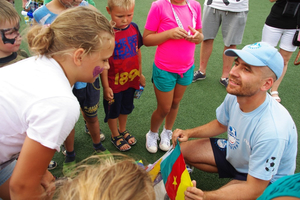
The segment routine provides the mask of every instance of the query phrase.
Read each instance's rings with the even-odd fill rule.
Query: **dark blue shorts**
[[[87,85],[85,88],[79,89],[73,88],[73,94],[76,96],[82,110],[88,118],[89,117],[96,117],[97,115],[97,111],[99,107],[100,93],[100,89],[99,76],[95,81],[94,83],[87,83]]]
[[[218,169],[219,177],[220,178],[233,178],[233,179],[246,181],[247,179],[247,173],[241,173],[237,171],[236,170],[226,159],[226,151],[227,141],[226,139],[214,138],[210,138],[211,145],[213,150],[213,152],[215,159],[216,164]]]
[[[118,93],[114,93],[114,102],[112,103],[110,103],[104,99],[103,102],[105,112],[106,116],[105,117],[104,122],[107,122],[109,118],[110,119],[113,119],[118,118],[120,114],[127,115],[131,113],[134,108],[133,102],[134,100],[134,95],[135,89],[133,88],[129,88],[126,90]]]

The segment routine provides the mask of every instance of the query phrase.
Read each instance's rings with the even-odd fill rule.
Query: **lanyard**
[[[172,5],[171,0],[167,0],[170,2],[172,10],[178,26],[183,29],[184,29],[182,24],[180,20],[173,7],[173,3]],[[195,28],[196,26],[196,22],[195,18],[194,13],[189,2],[189,0],[186,0],[186,2],[192,14],[192,25],[193,23],[192,27]],[[189,30],[188,33],[189,36],[191,34]]]

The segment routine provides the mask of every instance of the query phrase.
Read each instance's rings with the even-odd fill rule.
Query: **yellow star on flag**
[[[176,189],[177,185],[176,178],[177,180],[177,176],[173,176],[174,180],[172,184],[173,184],[175,189]]]

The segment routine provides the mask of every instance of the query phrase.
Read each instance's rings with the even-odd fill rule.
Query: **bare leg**
[[[0,186],[0,198],[2,198],[4,200],[10,200],[9,185],[10,177],[7,181]]]
[[[114,118],[116,119],[108,119],[108,124],[112,134],[112,137],[116,137],[120,135],[119,133],[118,126],[118,118]],[[125,150],[131,147],[127,144],[126,144],[124,145],[119,149],[124,150]],[[119,144],[122,139],[120,139],[115,143]]]
[[[74,151],[74,147],[75,133],[75,129],[74,127],[64,142],[64,146],[67,152],[71,152]]]
[[[125,131],[126,129],[127,119],[128,115],[126,115],[120,114],[119,117],[119,130],[121,133]],[[129,144],[133,144],[135,142],[135,138],[130,138],[128,142]],[[125,133],[124,138],[126,138],[128,134],[126,134]]]
[[[213,44],[214,40],[213,39],[210,39],[206,40],[201,43],[200,56],[200,63],[199,70],[203,73],[205,74],[206,72],[207,65],[213,49]]]
[[[206,139],[199,139],[187,141],[180,144],[182,153],[186,161],[186,162],[199,169],[208,172],[216,173],[218,170],[216,166],[215,160],[213,152],[210,141],[208,138],[204,138]]]
[[[97,115],[96,117],[88,117],[83,113],[81,114],[83,115],[85,122],[86,120],[86,124],[91,136],[93,143],[96,144],[100,143],[100,127]]]
[[[127,119],[128,115],[124,115],[120,114],[119,117],[119,130],[120,132],[124,132],[126,129]]]
[[[288,63],[293,53],[294,52],[289,52],[282,49],[279,50],[281,51],[279,51],[282,56],[284,60],[284,67],[281,77],[275,81],[271,89],[271,91],[278,91],[279,85],[280,85],[287,70]],[[276,94],[273,94],[275,95],[271,95],[274,97],[280,97]],[[279,102],[280,102],[280,99],[276,100]]]
[[[229,73],[231,69],[235,58],[233,57],[226,56],[223,52],[223,69],[221,78],[227,78],[229,77]],[[236,45],[231,45],[228,47],[224,46],[224,53],[225,51],[225,50],[230,49],[236,49]]]
[[[174,89],[168,92],[163,92],[157,89],[155,85],[154,86],[155,93],[156,95],[157,103],[157,107],[155,111],[153,113],[151,119],[151,128],[150,130],[157,133],[159,129],[159,128],[167,115],[170,111],[173,99],[174,91]]]
[[[181,100],[187,87],[188,86],[184,86],[177,84],[176,85],[174,91],[173,99],[170,111],[167,115],[166,117],[165,124],[165,128],[168,130],[172,130],[174,124],[176,119],[180,103]]]

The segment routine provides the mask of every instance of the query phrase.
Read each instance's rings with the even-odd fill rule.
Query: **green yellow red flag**
[[[184,159],[180,149],[179,142],[177,142],[177,144],[175,148],[167,157],[162,160],[161,165],[161,172],[165,187],[168,195],[171,200],[183,200],[184,198],[184,192],[186,191],[187,187],[191,187],[193,186],[191,180],[189,173],[188,173]]]

